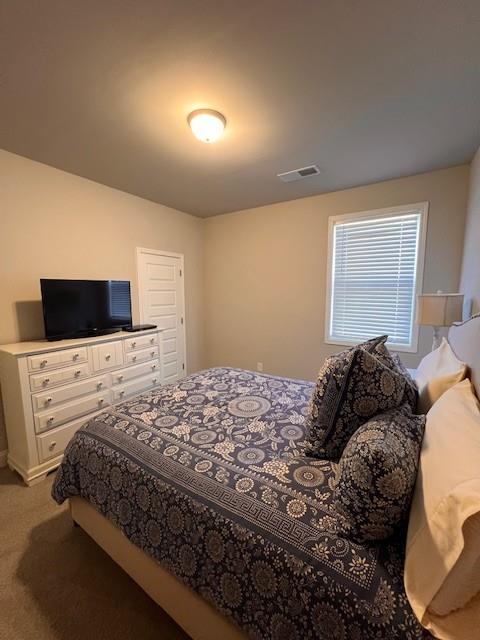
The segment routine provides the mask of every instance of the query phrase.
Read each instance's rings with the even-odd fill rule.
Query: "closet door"
[[[161,365],[162,369],[162,383],[174,382],[186,374],[185,324],[184,307],[184,276],[183,255],[147,249],[138,248],[137,253],[137,267],[139,283],[139,305],[141,322],[155,324],[161,329],[162,349]]]

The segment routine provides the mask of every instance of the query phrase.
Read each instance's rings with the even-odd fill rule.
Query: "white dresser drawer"
[[[68,364],[86,362],[87,360],[87,347],[80,347],[76,350],[75,348],[49,352],[48,353],[29,356],[27,360],[29,371],[33,371],[46,370]]]
[[[154,360],[130,367],[113,372],[110,374],[110,385],[113,386],[122,384],[132,379],[160,371],[160,365],[158,360]]]
[[[129,338],[124,341],[125,349],[125,353],[132,351],[142,349],[149,347],[158,346],[158,338],[157,334],[151,334],[149,335],[144,335],[136,337]]]
[[[30,375],[30,387],[32,391],[36,391],[49,388],[60,384],[82,379],[89,375],[89,370],[88,363],[84,363],[74,367],[70,367],[56,370],[40,374],[36,374]]]
[[[37,436],[37,446],[40,462],[44,462],[51,458],[61,455],[64,451],[70,440],[78,429],[99,412],[90,416],[77,419],[56,429],[53,429],[44,434]]]
[[[134,364],[139,363],[153,359],[159,357],[159,350],[158,346],[152,348],[129,352],[125,356],[126,364]]]
[[[116,387],[112,389],[113,402],[117,402],[129,397],[148,390],[160,385],[161,381],[160,373],[157,374],[146,376]]]
[[[89,347],[92,359],[92,367],[94,372],[101,371],[123,365],[123,353],[121,341],[114,341]]]
[[[82,399],[73,401],[55,408],[34,415],[35,429],[37,433],[40,433],[58,426],[72,419],[101,409],[109,405],[110,401],[110,394],[108,390],[99,394],[92,395]]]
[[[88,379],[81,382],[75,383],[32,396],[32,403],[34,412],[43,411],[60,404],[89,394],[97,393],[106,389],[108,385],[108,377],[106,375]]]

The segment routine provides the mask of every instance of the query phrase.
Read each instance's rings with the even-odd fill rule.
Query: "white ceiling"
[[[480,0],[58,0],[0,0],[0,91],[0,147],[65,170],[199,216],[207,216],[468,162],[480,143]],[[194,138],[185,122],[189,111],[202,106],[219,110],[227,117],[226,135],[218,144],[205,145]],[[323,169],[321,175],[290,184],[282,183],[275,174],[313,163]]]

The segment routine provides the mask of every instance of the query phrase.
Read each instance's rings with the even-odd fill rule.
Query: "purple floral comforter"
[[[53,497],[60,503],[74,495],[84,498],[113,523],[134,543],[241,627],[248,637],[266,640],[302,640],[310,638],[329,640],[419,639],[431,637],[417,622],[403,589],[404,533],[380,545],[360,546],[338,536],[331,501],[335,464],[305,456],[305,416],[313,385],[309,382],[276,377],[230,368],[216,368],[194,374],[173,385],[164,386],[102,413],[85,425],[71,440],[53,486]]]

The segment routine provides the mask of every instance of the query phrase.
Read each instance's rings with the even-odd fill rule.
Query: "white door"
[[[184,304],[184,278],[183,255],[166,252],[137,248],[137,267],[139,283],[139,302],[141,323],[149,323],[157,325],[162,330],[162,350],[161,354],[162,378],[164,383],[174,382],[185,375],[186,366]]]

